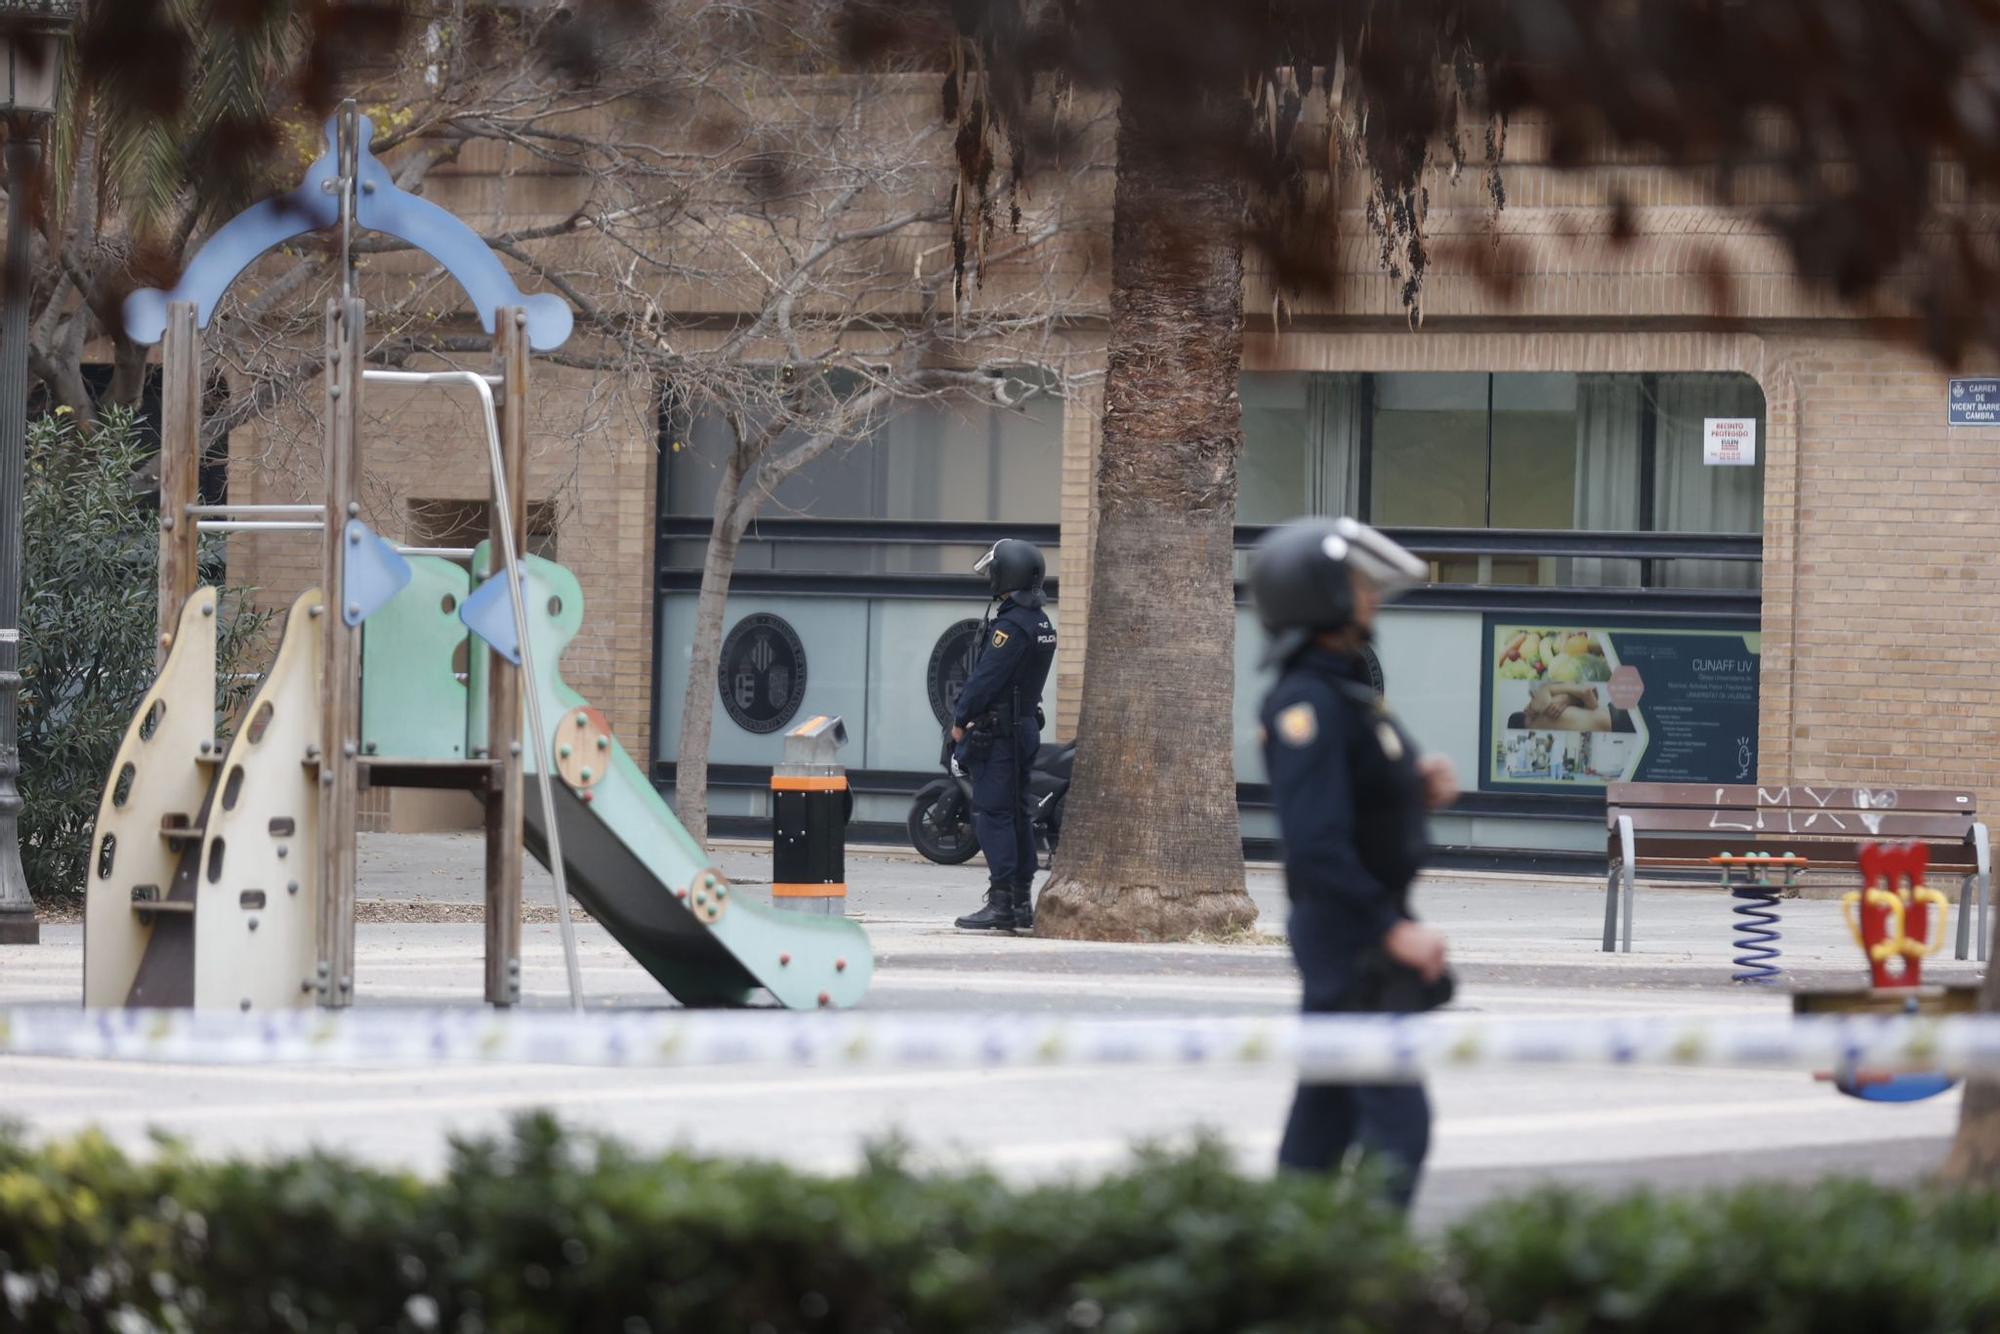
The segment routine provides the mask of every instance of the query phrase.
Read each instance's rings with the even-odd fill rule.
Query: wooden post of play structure
[[[497,655],[490,655],[488,743],[495,768],[486,813],[485,917],[486,923],[485,999],[497,1006],[519,1002],[525,797],[523,762],[521,672]],[[523,310],[506,306],[496,312],[495,333],[496,368],[502,379],[496,402],[505,486],[517,556],[525,558],[527,547],[527,412],[529,345]],[[497,496],[489,523],[488,565],[496,573],[503,573]]]
[[[353,1002],[353,982],[360,671],[360,634],[342,615],[345,523],[358,515],[361,466],[358,429],[363,370],[362,354],[366,304],[357,296],[329,300],[327,312],[325,435],[325,530],[321,576],[322,716],[319,768],[321,795],[319,829],[322,890],[317,986],[321,1005],[341,1008]]]
[[[170,303],[163,352],[163,395],[159,468],[160,553],[158,565],[158,609],[155,669],[163,666],[185,604],[199,584],[197,519],[186,511],[199,499],[199,473],[202,455],[200,373],[201,343],[194,302]]]

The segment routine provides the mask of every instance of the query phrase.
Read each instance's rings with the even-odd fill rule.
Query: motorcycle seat
[[[1036,776],[1047,775],[1067,782],[1072,774],[1076,747],[1074,743],[1045,743],[1038,747],[1033,762],[1033,771]]]

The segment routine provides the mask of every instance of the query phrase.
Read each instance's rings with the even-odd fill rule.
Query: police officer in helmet
[[[973,827],[988,864],[990,883],[983,907],[955,921],[958,928],[1012,933],[1033,931],[1032,883],[1038,864],[1029,809],[1028,781],[1040,737],[1042,694],[1056,647],[1056,633],[1044,609],[1045,560],[1033,543],[1003,538],[974,565],[975,572],[983,573],[999,606],[984,628],[977,660],[957,700],[952,737],[973,778]]]
[[[1451,995],[1444,937],[1414,920],[1409,890],[1428,853],[1426,811],[1450,804],[1458,791],[1448,759],[1422,756],[1371,686],[1364,654],[1381,602],[1424,578],[1425,565],[1381,533],[1351,519],[1299,519],[1267,533],[1252,556],[1251,595],[1271,641],[1267,659],[1281,674],[1262,705],[1263,750],[1284,849],[1292,950],[1303,979],[1303,1010],[1313,1012],[1415,1012],[1441,1005]],[[1372,1086],[1300,1084],[1279,1150],[1281,1168],[1325,1172],[1337,1168],[1352,1148],[1378,1160],[1394,1202],[1407,1208],[1428,1146],[1431,1113],[1421,1084]]]

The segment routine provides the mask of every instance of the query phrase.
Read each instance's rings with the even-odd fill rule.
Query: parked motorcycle
[[[906,822],[913,846],[927,859],[943,865],[964,864],[980,851],[972,820],[972,783],[970,774],[962,770],[956,761],[955,748],[947,736],[941,761],[948,774],[925,785],[916,793]],[[1065,800],[1070,785],[1076,748],[1075,744],[1044,743],[1036,752],[1029,777],[1031,823],[1042,868],[1046,869],[1059,841]]]

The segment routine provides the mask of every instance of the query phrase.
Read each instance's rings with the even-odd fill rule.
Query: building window
[[[1366,512],[1380,525],[1398,527],[1488,528],[1490,521],[1490,375],[1384,375],[1376,377],[1370,434],[1370,485],[1365,495]]]
[[[485,499],[410,499],[406,500],[406,541],[411,546],[462,549],[475,548],[489,538],[489,502]],[[527,530],[523,542],[524,554],[557,561],[557,510],[554,501],[533,501],[527,506]]]
[[[1544,533],[1570,532],[1756,535],[1762,528],[1764,407],[1762,392],[1750,377],[1734,373],[1592,374],[1468,373],[1303,374],[1252,373],[1241,382],[1245,439],[1238,521],[1256,526],[1296,514],[1302,496],[1316,513],[1351,513],[1385,527]],[[1540,556],[1527,552],[1441,559],[1433,563],[1437,583],[1755,589],[1761,580],[1757,561]],[[1705,458],[1706,423],[1719,418],[1754,420],[1755,465],[1717,467]]]
[[[779,482],[760,510],[759,520],[803,519],[908,524],[1052,524],[1059,521],[1063,404],[1053,381],[1023,370],[1014,408],[964,398],[921,400],[902,405],[855,438],[842,440]],[[855,540],[858,531],[823,540],[768,540],[770,531],[754,522],[737,554],[739,570],[857,575],[965,574],[985,548],[907,529],[907,541]],[[700,411],[680,419],[662,414],[663,515],[687,519],[709,519],[736,431],[726,413]],[[700,569],[706,536],[674,539],[665,554],[671,567]],[[778,441],[765,456],[778,457],[807,437],[796,431]]]
[[[850,735],[841,757],[852,772],[893,776],[887,786],[905,793],[939,770],[941,731],[933,700],[948,698],[963,658],[953,648],[990,608],[984,580],[972,567],[998,537],[1021,537],[1041,545],[1054,583],[1059,567],[1064,405],[1058,379],[1023,369],[1015,373],[1011,408],[968,396],[903,402],[779,482],[746,531],[738,551],[724,617],[724,636],[753,617],[777,617],[796,634],[808,663],[799,715],[838,714]],[[718,485],[736,439],[723,413],[693,411],[669,394],[661,412],[656,593],[654,779],[669,783],[680,740],[688,655]],[[718,698],[711,737],[712,814],[720,818],[760,813],[766,800],[769,766],[782,756],[783,736],[744,725]],[[857,820],[901,821],[908,797],[883,795],[881,780],[857,797]],[[775,442],[779,454],[803,436]]]

